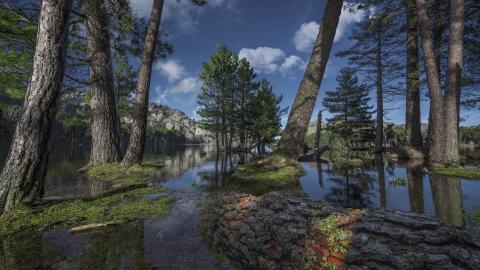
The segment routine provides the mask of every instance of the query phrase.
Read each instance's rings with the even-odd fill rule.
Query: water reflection
[[[377,156],[375,164],[359,167],[334,166],[323,163],[302,163],[307,174],[300,179],[303,190],[314,200],[323,201],[349,207],[387,208],[416,213],[424,213],[437,216],[448,223],[461,227],[471,227],[471,222],[467,213],[480,206],[480,198],[477,194],[480,190],[480,181],[447,177],[435,176],[424,173],[424,164],[417,162],[412,162],[404,164],[394,164],[386,162],[383,158]],[[394,179],[406,179],[399,183]]]

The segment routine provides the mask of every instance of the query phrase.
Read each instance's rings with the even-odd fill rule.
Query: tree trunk
[[[432,32],[433,36],[433,48],[435,56],[435,60],[437,65],[437,71],[439,75],[439,79],[441,82],[441,58],[442,36],[443,32],[445,29],[445,25],[443,21],[445,19],[442,15],[442,8],[445,0],[435,0],[433,3],[432,12],[434,17],[433,19],[434,23]],[[430,148],[431,143],[432,127],[431,123],[432,107],[430,107],[429,115],[429,119],[427,133],[427,147]],[[443,14],[445,16],[447,14]]]
[[[419,68],[418,43],[417,18],[415,9],[415,0],[407,0],[407,59],[406,108],[406,130],[405,128],[407,143],[408,145],[416,148],[421,146],[423,141],[421,131],[420,91],[419,84],[419,77],[420,73]]]
[[[457,165],[459,161],[459,139],[458,135],[459,107],[459,98],[461,89],[461,77],[463,61],[463,52],[464,46],[463,42],[464,26],[464,0],[451,0],[450,9],[449,43],[448,56],[448,62],[446,84],[444,102],[445,139],[444,164],[453,165]]]
[[[425,70],[426,68],[428,86],[429,90],[431,111],[430,117],[431,135],[431,144],[429,148],[429,158],[431,162],[437,162],[441,163],[443,160],[443,134],[444,130],[443,111],[443,103],[441,91],[440,79],[437,66],[435,54],[433,50],[432,38],[429,27],[429,22],[425,0],[416,0],[419,29],[422,42],[422,47],[424,56]]]
[[[118,121],[115,103],[110,45],[106,8],[104,1],[86,0],[85,6],[87,45],[89,56],[89,68],[91,95],[92,124],[91,128],[92,136],[92,142],[89,166],[117,162],[121,159],[118,128]]]
[[[122,165],[128,167],[136,164],[140,164],[142,160],[145,146],[147,127],[148,108],[149,98],[149,91],[152,69],[152,65],[154,61],[154,57],[157,39],[163,6],[165,0],[154,0],[150,19],[144,44],[144,49],[142,55],[142,62],[140,68],[135,100],[133,116],[132,130],[127,151],[122,161]]]
[[[30,203],[42,195],[48,157],[48,150],[47,146],[56,112],[56,107],[63,81],[66,52],[68,45],[68,22],[72,0],[42,0],[41,5],[33,67],[33,74],[26,94],[23,111],[17,124],[8,156],[0,176],[0,213],[13,209],[22,204]]]
[[[383,119],[384,115],[383,102],[383,80],[382,57],[382,45],[381,28],[382,30],[381,21],[379,26],[377,36],[376,61],[376,104],[377,102],[376,111],[376,119],[375,152],[379,153],[383,152],[383,130],[384,126]]]
[[[318,35],[303,79],[300,85],[294,102],[290,112],[286,127],[277,145],[276,152],[294,159],[297,159],[300,154],[301,148],[304,142],[309,123],[316,101],[323,76],[326,67],[333,42],[342,8],[343,0],[328,0],[325,9]]]

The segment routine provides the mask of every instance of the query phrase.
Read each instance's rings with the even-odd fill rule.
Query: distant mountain
[[[148,125],[152,127],[163,127],[170,130],[176,130],[182,135],[190,142],[196,142],[205,143],[213,141],[213,134],[199,127],[199,122],[185,115],[185,113],[179,110],[171,108],[167,106],[156,103],[150,103],[149,106]]]

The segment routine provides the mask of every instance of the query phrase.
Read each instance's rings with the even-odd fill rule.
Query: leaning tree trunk
[[[87,46],[89,55],[89,70],[91,94],[92,125],[91,129],[92,135],[92,142],[89,166],[115,162],[119,161],[121,157],[119,139],[118,119],[116,109],[114,92],[112,66],[106,7],[104,1],[86,0],[85,6]]]
[[[67,47],[68,22],[72,0],[42,0],[33,66],[33,72],[25,99],[23,111],[17,124],[8,156],[0,176],[0,213],[13,209],[22,204],[30,203],[42,195],[48,157],[48,151],[47,147],[56,111],[56,106],[62,85]]]
[[[381,30],[382,28],[380,24],[377,35],[376,61],[376,101],[377,105],[376,110],[376,121],[375,152],[379,153],[383,152],[383,148],[384,134],[383,136],[384,123],[383,92],[383,80],[382,57],[382,41]],[[378,23],[381,24],[381,22]]]
[[[276,152],[294,159],[298,158],[300,154],[301,148],[304,143],[305,137],[318,94],[321,83],[329,57],[341,12],[343,0],[328,0],[325,9],[318,35],[303,79],[300,85],[294,102],[290,112],[286,127],[276,147]]]
[[[418,33],[417,26],[418,26],[416,13],[415,0],[407,0],[407,60],[406,107],[406,127],[405,132],[408,145],[416,148],[421,146],[423,141],[421,131],[421,125],[420,96],[419,77],[420,73],[419,69],[418,42]]]
[[[132,129],[128,146],[127,151],[122,161],[122,165],[128,167],[136,164],[140,164],[142,160],[145,146],[147,127],[148,108],[149,98],[149,91],[152,69],[152,65],[154,61],[154,57],[162,11],[164,2],[164,0],[154,0],[150,19],[144,44],[144,49],[142,55],[142,61],[139,73],[139,79],[137,83],[137,87],[134,107]]]
[[[464,27],[464,0],[451,0],[450,9],[449,43],[448,56],[448,62],[445,94],[444,103],[445,138],[444,163],[451,165],[457,165],[459,161],[459,145],[458,126],[459,118],[459,99],[461,88],[461,77],[463,61],[463,53],[464,45],[463,41]]]
[[[444,130],[443,111],[443,104],[440,81],[435,54],[433,50],[432,38],[429,27],[429,22],[425,0],[416,0],[416,4],[420,36],[421,36],[425,67],[427,75],[427,81],[429,90],[431,111],[430,119],[431,133],[431,144],[429,148],[429,157],[430,161],[436,163],[436,162],[441,163],[443,160],[443,142],[444,144],[443,135]]]

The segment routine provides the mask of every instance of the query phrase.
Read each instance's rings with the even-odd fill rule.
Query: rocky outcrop
[[[294,195],[290,193],[272,192],[261,197],[235,193],[228,193],[213,200],[203,208],[202,219],[202,228],[206,241],[215,249],[233,259],[246,269],[430,269],[480,269],[480,237],[471,232],[448,225],[433,217],[388,210],[360,210],[343,208],[311,201],[301,195]]]
[[[163,127],[169,130],[176,130],[182,135],[190,142],[199,142],[204,143],[214,141],[211,133],[199,127],[199,123],[193,119],[190,118],[180,111],[157,103],[150,103],[149,108],[148,125],[155,127]]]

